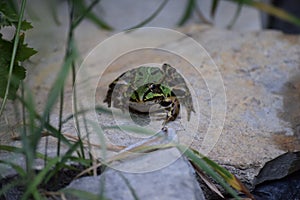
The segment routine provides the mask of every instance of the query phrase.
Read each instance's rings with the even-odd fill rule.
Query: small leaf
[[[28,45],[23,43],[24,41],[24,35],[23,33],[20,37],[19,44],[17,51],[15,62],[13,68],[12,75],[12,79],[10,83],[10,86],[8,94],[8,99],[15,99],[17,90],[18,90],[21,79],[22,80],[25,78],[26,72],[25,68],[19,65],[19,62],[25,61],[26,60],[37,52],[34,49],[27,47]],[[9,70],[9,67],[11,58],[11,54],[13,50],[13,44],[11,41],[7,41],[2,39],[2,35],[0,35],[0,50],[1,54],[0,59],[0,98],[4,98],[7,86]]]
[[[25,20],[23,20],[21,26],[21,30],[25,31],[30,29],[33,28],[33,27],[30,22],[29,22]]]
[[[9,65],[11,57],[11,55],[13,47],[13,43],[10,41],[4,40],[3,41],[2,36],[0,33],[0,50],[1,54],[0,59],[0,67],[3,67]],[[16,56],[16,62],[18,61],[22,62],[26,60],[33,55],[37,53],[37,51],[32,48],[28,47],[28,44],[24,44],[24,34],[21,34],[19,41],[19,43]]]
[[[28,44],[25,44],[24,41],[24,35],[23,33],[20,37],[19,45],[18,48],[16,56],[16,60],[22,62],[28,59],[33,55],[37,53],[37,51],[32,48],[28,47]]]
[[[0,33],[0,50],[1,54],[0,59],[0,68],[4,66],[8,66],[9,65],[10,57],[11,59],[12,46],[13,46],[12,42],[5,40],[2,39],[2,35]]]

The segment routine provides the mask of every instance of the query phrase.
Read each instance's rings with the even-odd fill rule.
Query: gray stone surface
[[[178,31],[187,34],[201,44],[208,52],[218,67],[223,79],[226,93],[226,118],[222,133],[217,143],[209,154],[211,158],[230,168],[241,169],[243,170],[234,172],[246,175],[249,182],[265,162],[289,150],[294,151],[299,150],[299,135],[297,127],[299,120],[300,107],[298,103],[299,95],[299,82],[298,78],[300,61],[299,56],[300,36],[285,35],[277,31],[247,32],[240,32],[217,29],[207,26],[189,26]],[[186,68],[185,77],[190,81],[192,88],[198,88],[194,91],[200,95],[200,113],[199,128],[191,128],[193,138],[192,145],[195,149],[200,149],[210,121],[210,103],[211,97],[202,78],[193,78],[193,72]],[[109,70],[105,76],[103,85],[99,87],[98,97],[101,103],[101,97],[107,89],[107,84],[119,74],[123,66],[119,64]],[[175,41],[165,41],[165,46],[171,46],[175,48],[189,48],[184,45],[184,39]],[[109,136],[119,142],[125,144],[131,139],[118,133],[114,137],[112,132],[108,132]],[[189,131],[180,129],[180,124],[177,131],[182,142],[190,139]],[[150,55],[147,59],[156,62],[163,62],[164,60]],[[206,79],[211,80],[216,78],[209,71],[205,74]],[[191,51],[190,55],[195,57],[200,56]],[[83,40],[79,39],[80,46],[84,45]],[[93,38],[95,43],[100,40]],[[169,61],[167,55],[164,59]],[[107,123],[112,122],[109,118]],[[105,121],[105,117],[100,119]],[[176,61],[170,60],[175,63],[176,66]]]
[[[137,158],[127,159],[121,163],[115,165],[119,166],[112,165],[112,168],[107,168],[99,177],[84,177],[72,182],[67,188],[77,189],[87,191],[96,194],[100,194],[101,184],[104,184],[104,197],[115,200],[131,200],[135,199],[131,190],[132,187],[138,199],[145,200],[182,200],[186,199],[193,200],[201,200],[205,199],[202,193],[202,191],[196,179],[193,169],[184,157],[181,157],[177,149],[167,149],[146,154]],[[135,167],[148,169],[147,163],[151,162],[159,166],[161,162],[164,162],[165,157],[170,157],[176,160],[171,164],[154,171],[150,171],[141,173],[130,173],[119,171],[113,168],[120,168],[120,165],[126,165],[126,167],[137,168]]]

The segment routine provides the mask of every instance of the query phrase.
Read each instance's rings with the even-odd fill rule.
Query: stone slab
[[[145,200],[181,200],[185,199],[194,200],[201,200],[205,199],[202,193],[202,191],[196,179],[195,173],[193,169],[184,157],[180,157],[178,150],[173,148],[174,149],[169,149],[157,151],[140,156],[137,158],[127,159],[106,169],[100,176],[94,177],[85,177],[74,181],[66,188],[78,189],[90,192],[99,195],[101,190],[100,189],[102,184],[104,191],[104,197],[116,200],[133,200],[135,199],[133,195],[135,193],[138,199]],[[175,161],[157,170],[149,170],[149,162],[153,165],[159,166],[166,158],[169,159],[175,159]],[[136,173],[132,173],[116,170],[118,168],[137,169]],[[148,170],[150,171],[141,173],[140,169]],[[134,189],[134,193],[130,190]]]

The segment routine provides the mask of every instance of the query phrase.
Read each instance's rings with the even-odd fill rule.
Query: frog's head
[[[148,89],[145,93],[143,97],[143,101],[151,101],[161,99],[163,99],[172,95],[172,93],[171,89],[161,84],[156,84],[152,83],[148,85]]]
[[[130,101],[135,102],[142,102],[144,101],[144,97],[145,93],[149,90],[149,84],[144,84],[146,85],[143,85],[139,87],[135,90],[132,93],[130,97]]]
[[[164,98],[172,95],[172,90],[167,87],[162,85],[162,84],[149,83],[139,87],[138,89],[133,92],[130,98],[131,101],[136,102],[147,102],[160,100],[164,99]]]

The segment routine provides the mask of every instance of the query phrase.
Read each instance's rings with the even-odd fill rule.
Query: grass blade
[[[240,15],[243,5],[241,2],[239,3],[238,4],[238,5],[234,15],[232,19],[229,23],[227,27],[228,29],[232,29],[233,25],[235,24],[237,20]]]
[[[210,15],[213,19],[215,16],[215,14],[220,1],[218,0],[213,0],[210,12]]]
[[[196,4],[195,0],[189,0],[187,3],[187,5],[184,13],[180,20],[179,19],[178,26],[180,26],[184,25],[191,16],[194,9],[196,5]]]
[[[69,71],[70,71],[72,61],[74,60],[76,55],[75,52],[71,52],[71,53],[66,60],[61,70],[58,75],[56,80],[48,96],[44,110],[43,114],[40,119],[40,127],[33,133],[32,134],[31,142],[32,148],[36,150],[38,143],[39,142],[42,135],[43,130],[45,127],[47,123],[47,119],[60,94],[61,90],[63,87],[67,76]],[[61,133],[58,133],[57,137],[61,137]]]
[[[117,171],[120,177],[123,179],[129,190],[132,195],[132,196],[134,199],[135,200],[139,200],[138,196],[134,189],[127,178],[121,173],[122,172]]]
[[[276,7],[259,1],[249,0],[229,0],[231,1],[239,3],[240,2],[243,4],[251,6],[259,10],[267,13],[274,16],[289,22],[294,24],[300,26],[300,19],[297,17],[281,9]]]
[[[95,0],[83,11],[82,12],[81,16],[80,16],[75,20],[72,22],[72,29],[76,28],[85,17],[90,13],[91,13],[91,11],[94,7],[94,6],[98,4],[100,0]],[[109,27],[105,25],[104,24],[104,28],[111,28]],[[101,25],[102,28],[103,24],[102,22],[101,22],[102,27]]]
[[[90,121],[92,120],[87,120],[87,121],[91,126],[93,130],[97,133],[98,133],[99,139],[100,139],[100,143],[102,154],[102,158],[104,162],[106,160],[107,150],[107,146],[105,137],[103,131],[96,122]]]
[[[154,10],[156,11],[146,19],[138,24],[132,27],[127,29],[127,31],[129,30],[138,28],[143,26],[147,24],[153,20],[161,11],[164,7],[168,1],[169,0],[164,0],[161,4],[157,9],[158,10]]]
[[[193,164],[193,162],[190,162],[196,171],[198,175],[203,181],[207,186],[208,187],[214,192],[220,196],[221,198],[225,198],[224,197],[217,187],[216,186],[208,177],[199,167]]]
[[[50,179],[52,177],[59,172],[59,170],[63,168],[63,167],[67,167],[66,163],[69,159],[70,157],[71,159],[72,155],[80,145],[80,142],[82,141],[79,141],[73,145],[63,156],[62,158],[58,157],[56,158],[60,158],[60,161],[56,163],[56,165],[54,169],[49,173],[47,175],[44,179],[45,182],[47,183]]]
[[[27,189],[22,197],[22,199],[28,199],[31,194],[35,196],[35,198],[41,199],[40,194],[38,194],[38,190],[37,188],[40,183],[42,183],[42,182],[44,178],[51,169],[52,168],[56,165],[60,158],[58,157],[54,157],[56,158],[51,159],[45,166],[35,177],[32,181],[31,178],[32,177],[28,177],[29,184],[27,188]]]
[[[124,130],[129,132],[134,133],[145,135],[149,135],[150,136],[155,134],[157,133],[149,129],[138,126],[130,125],[116,125],[114,126],[106,126],[102,127],[104,131],[105,130],[112,129],[117,129]]]
[[[219,165],[215,162],[204,156],[197,151],[193,149],[191,149],[192,152],[204,161],[206,162],[206,164],[210,166],[216,172],[230,185],[235,189],[246,194],[249,198],[254,199],[254,198],[247,188],[241,183],[239,179],[238,179],[232,174],[227,170]]]
[[[8,161],[0,160],[0,163],[3,164],[7,165],[14,169],[21,177],[25,177],[26,173],[21,166],[18,165],[12,162]]]
[[[25,132],[21,133],[21,138],[22,146],[25,157],[26,163],[26,167],[27,173],[29,173],[33,174],[32,167],[33,162],[34,164],[35,154],[35,150],[31,143],[32,135],[35,131],[37,126],[36,127],[35,114],[35,105],[33,97],[30,90],[27,90],[26,93],[27,94],[25,98],[26,98],[28,115],[29,119],[28,121],[29,125],[29,133],[32,133],[30,134],[25,134]],[[27,127],[23,128],[26,129],[26,128]]]
[[[96,0],[95,1],[91,3],[91,5],[87,7],[85,4],[85,1],[81,0],[75,0],[74,3],[75,8],[80,14],[78,23],[79,22],[83,19],[79,19],[82,17],[85,17],[91,21],[99,27],[106,30],[113,30],[113,28],[105,22],[102,20],[92,12],[91,11],[94,6],[100,1]],[[73,24],[73,27],[75,27],[77,23],[75,20],[75,24]]]
[[[12,146],[4,145],[0,145],[0,150],[1,150],[14,153],[23,153],[24,149],[22,148]],[[36,157],[42,159],[46,158],[45,157],[44,155],[38,152],[36,152]],[[50,159],[49,157],[48,159]]]
[[[190,149],[185,149],[187,148],[181,145],[177,145],[177,147],[193,164],[201,169],[207,174],[210,176],[218,183],[229,193],[235,198],[237,199],[241,199],[240,198],[237,194],[217,173],[200,157],[196,154]]]
[[[93,200],[108,200],[108,199],[102,196],[96,195],[86,191],[74,189],[68,188],[69,189],[65,189],[60,192],[63,192],[65,194],[70,194],[80,198],[80,199]]]

